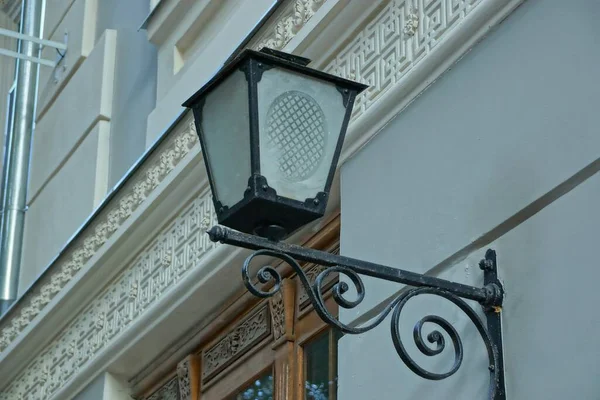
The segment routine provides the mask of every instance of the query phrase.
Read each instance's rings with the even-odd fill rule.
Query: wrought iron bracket
[[[280,289],[282,277],[273,266],[265,266],[259,269],[255,277],[250,275],[250,264],[257,256],[270,256],[281,260],[293,268],[311,301],[314,308],[323,321],[347,334],[360,334],[375,328],[391,313],[391,337],[396,351],[408,368],[419,376],[431,380],[442,380],[452,375],[460,368],[463,358],[463,346],[461,338],[451,323],[438,315],[427,315],[417,322],[413,330],[413,338],[418,349],[427,356],[439,355],[445,348],[445,336],[438,330],[433,330],[424,338],[422,328],[427,323],[437,325],[452,341],[455,356],[452,368],[444,373],[431,372],[418,365],[407,352],[401,339],[399,324],[403,307],[411,298],[425,294],[434,295],[445,298],[463,311],[475,326],[484,342],[488,354],[489,386],[489,400],[506,400],[504,376],[501,318],[504,289],[497,275],[496,252],[490,249],[479,264],[484,274],[484,287],[476,287],[386,266],[246,234],[220,226],[214,226],[207,232],[212,241],[249,249],[254,251],[245,261],[242,268],[242,278],[246,287],[253,295],[263,298],[270,297]],[[332,288],[334,301],[341,307],[351,309],[359,305],[365,297],[365,289],[361,275],[403,284],[412,287],[403,291],[376,316],[359,326],[346,325],[329,312],[325,305],[322,288],[328,276],[334,273],[344,276]],[[297,261],[309,262],[327,267],[312,284]],[[486,319],[485,323],[479,315],[464,299],[478,301],[483,308]],[[347,295],[350,288],[348,281],[355,287],[355,298],[348,300]]]

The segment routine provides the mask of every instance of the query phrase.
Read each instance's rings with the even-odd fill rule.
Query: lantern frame
[[[285,237],[304,225],[324,215],[328,199],[356,96],[368,87],[366,85],[345,79],[307,67],[309,59],[269,49],[257,51],[247,49],[222,68],[210,81],[186,101],[183,105],[193,110],[198,134],[209,181],[213,195],[213,201],[219,223],[240,231],[278,239]],[[340,93],[340,100],[346,110],[329,167],[324,187],[313,196],[302,201],[280,195],[269,183],[267,177],[261,174],[258,85],[264,73],[273,68],[278,68],[316,79],[320,81],[333,84]],[[242,199],[233,205],[225,205],[219,199],[214,178],[213,167],[215,162],[227,162],[227,160],[212,160],[210,152],[207,148],[202,125],[204,118],[211,118],[204,115],[203,111],[207,96],[236,71],[242,71],[245,75],[248,86],[250,165],[250,175]]]

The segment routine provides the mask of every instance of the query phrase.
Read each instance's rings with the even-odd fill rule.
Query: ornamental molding
[[[390,89],[409,73],[417,64],[422,63],[435,48],[485,0],[391,0],[367,23],[324,69],[326,72],[367,84],[369,88],[357,96],[354,106],[352,121],[356,120],[375,104]]]
[[[95,356],[110,345],[145,312],[199,264],[199,260],[215,247],[204,232],[216,222],[209,193],[203,193],[182,209],[178,216],[156,235],[135,259],[128,263],[103,291],[92,299],[27,366],[16,375],[0,395],[12,400],[25,399],[41,400],[52,399],[59,389],[71,383],[75,376],[90,365]],[[372,86],[357,98],[350,128],[372,120],[372,113],[366,118],[361,118],[394,88],[412,76],[420,80],[425,78],[415,72],[415,66],[426,64],[432,70],[447,63],[449,58],[455,61],[468,49],[464,43],[474,43],[511,12],[522,0],[388,0],[368,21],[323,69],[343,77],[359,80]],[[24,331],[39,315],[43,309],[53,305],[52,300],[73,279],[78,279],[87,263],[101,249],[105,251],[106,243],[160,185],[199,142],[189,113],[169,135],[103,209],[89,226],[77,236],[65,252],[35,285],[0,322],[0,352],[15,350],[13,342],[27,335]],[[452,44],[443,59],[429,56],[456,31],[461,31],[459,44]],[[405,24],[412,9],[417,11],[419,23],[413,37],[405,34]],[[324,2],[294,1],[295,11],[298,4],[314,6]],[[265,307],[267,320],[270,327],[270,317]],[[264,28],[269,31],[278,23]],[[281,21],[289,17],[284,12]]]
[[[190,151],[198,141],[194,124],[190,117],[186,122],[185,128],[168,138],[128,183],[100,214],[95,219],[91,226],[84,230],[63,255],[51,266],[51,270],[35,283],[35,287],[18,300],[14,309],[0,321],[0,352],[4,351],[9,345],[74,277],[157,187]],[[164,252],[161,260],[163,265],[170,264],[170,253]],[[134,297],[138,295],[134,284],[130,294]]]
[[[206,383],[250,350],[257,344],[270,335],[271,328],[268,304],[263,304],[259,309],[248,316],[244,319],[235,327],[218,340],[218,342],[209,348],[203,351],[202,358],[202,382]]]
[[[148,400],[183,400],[180,396],[178,380],[176,376],[170,380],[147,399]]]
[[[326,269],[326,266],[317,265],[313,265],[308,267],[305,271],[305,273],[311,285],[314,283],[318,275]],[[298,291],[299,293],[298,298],[299,306],[301,311],[305,309],[311,305],[310,300],[305,288],[300,284],[298,284]],[[323,288],[326,290],[331,286],[330,282]]]
[[[286,332],[285,321],[285,307],[284,302],[283,295],[281,291],[279,291],[269,299],[269,304],[271,317],[271,321],[273,329],[273,337],[275,341],[284,336]]]
[[[178,384],[179,390],[180,400],[192,400],[192,391],[191,387],[193,379],[191,375],[191,369],[190,362],[192,361],[188,358],[178,364],[177,369]]]
[[[311,305],[310,299],[303,285],[299,282],[297,283],[298,301],[300,312],[306,311]],[[324,266],[315,264],[310,264],[305,267],[305,274],[311,285],[315,282],[318,275],[328,268]],[[335,275],[331,273],[324,281],[322,288],[323,293],[327,292],[337,280]],[[339,255],[339,242],[330,252],[333,254]]]
[[[201,221],[205,218],[211,218],[211,225],[216,223],[211,199],[208,193],[204,193],[185,208],[181,214],[156,238],[125,269],[86,309],[76,317],[12,383],[7,390],[10,399],[48,399],[80,370],[93,361],[94,357],[116,339],[118,335],[139,319],[142,313],[182,280],[206,253],[215,247],[201,227]],[[168,266],[163,263],[164,254],[173,253],[172,261]],[[43,382],[38,379],[39,371],[46,371],[46,378]]]
[[[255,44],[248,46],[256,50],[266,47],[277,50],[282,50],[296,35],[305,25],[315,13],[319,10],[326,0],[293,0],[284,5],[284,11],[275,17],[279,20],[268,28],[261,34],[258,39],[251,41]]]
[[[417,30],[419,23],[419,17],[418,12],[411,10],[411,12],[409,13],[405,22],[403,31],[406,36],[410,37],[414,36],[417,31]]]
[[[145,164],[144,171],[139,172],[121,192],[119,198],[111,202],[112,207],[97,217],[93,225],[84,231],[64,256],[52,265],[53,273],[36,283],[36,290],[28,293],[18,300],[16,307],[11,313],[0,321],[0,352],[4,351],[10,344],[77,273],[125,221],[190,151],[198,141],[194,124],[190,114],[186,120],[187,128],[167,141]],[[291,2],[283,14],[279,16],[279,20],[262,35],[256,48],[269,47],[281,50],[296,34],[321,6],[327,0],[296,0]],[[165,253],[162,260],[165,267],[171,263],[171,254]],[[202,223],[205,230],[209,227],[208,219],[204,218]],[[136,293],[134,288],[132,295]]]
[[[90,303],[12,382],[6,392],[10,399],[46,399],[92,360],[94,356],[108,345],[123,331],[134,323],[143,312],[186,275],[204,254],[215,246],[207,237],[204,226],[216,224],[210,193],[204,193],[183,209],[182,213],[157,236],[113,281],[110,285],[97,296]],[[109,208],[99,216],[98,221],[84,233],[70,252],[52,268],[56,268],[50,279],[21,303],[17,319],[13,318],[13,323],[4,329],[4,338],[13,338],[19,326],[14,321],[31,320],[35,315],[32,304],[46,305],[49,297],[43,297],[45,293],[56,293],[83,265],[116,230],[119,224],[123,222],[193,147],[197,140],[194,124],[187,120],[184,128],[168,139],[148,161],[148,165],[140,170],[136,176],[114,203],[115,207]],[[44,379],[39,379],[40,371],[44,371]],[[34,311],[39,312],[42,307],[37,307]]]
[[[157,389],[150,395],[148,397],[144,397],[145,400],[190,400],[197,399],[199,387],[196,387],[198,382],[195,375],[198,374],[198,358],[194,355],[190,355],[177,364],[176,376],[171,378],[163,385]]]

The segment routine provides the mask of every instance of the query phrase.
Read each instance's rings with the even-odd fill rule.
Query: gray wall
[[[129,391],[122,380],[109,373],[105,372],[98,376],[76,395],[72,400],[132,400],[128,393]]]
[[[103,400],[104,395],[105,381],[105,373],[96,378],[87,386],[72,399],[74,400]]]
[[[114,186],[141,156],[145,148],[147,117],[154,108],[156,100],[157,68],[157,53],[155,48],[147,39],[146,32],[138,29],[149,13],[149,0],[101,0],[98,5],[97,38],[101,37],[105,29],[114,29],[118,31],[119,39],[116,58],[115,87],[111,125],[110,156],[109,187]]]
[[[600,299],[594,284],[600,276],[595,249],[600,215],[597,205],[600,200],[600,134],[597,121],[600,87],[598,78],[600,26],[600,3],[594,1],[528,0],[491,34],[385,128],[371,143],[342,167],[342,253],[420,272],[430,271],[448,279],[482,285],[477,263],[489,246],[499,252],[500,272],[508,293],[503,313],[508,392],[511,399],[600,399],[600,382],[596,379],[600,366],[600,350],[594,339],[600,335],[600,313],[594,308]],[[441,372],[451,367],[451,344],[441,357],[420,357],[410,334],[415,321],[428,314],[438,313],[454,323],[465,344],[465,361],[457,374],[442,382],[429,382],[417,377],[402,364],[390,340],[389,321],[370,333],[344,337],[340,342],[339,375],[340,399],[439,399],[486,399],[487,361],[481,340],[462,314],[439,298],[414,299],[406,307],[402,325],[406,347],[423,366]],[[360,314],[372,313],[401,287],[366,279],[367,297],[358,309],[340,311],[344,322],[355,321]]]

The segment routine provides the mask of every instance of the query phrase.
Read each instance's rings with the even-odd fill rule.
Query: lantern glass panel
[[[343,97],[334,84],[303,75],[281,68],[272,68],[264,72],[257,86],[258,100],[260,157],[260,172],[267,180],[270,187],[276,190],[278,195],[300,201],[315,197],[318,193],[324,191],[346,112],[343,102]]]
[[[205,151],[213,182],[213,193],[223,206],[232,206],[241,200],[248,185],[248,180],[251,175],[249,122],[248,87],[245,73],[239,70],[234,72],[227,78],[213,91],[206,96],[202,112],[202,134],[204,139]]]

